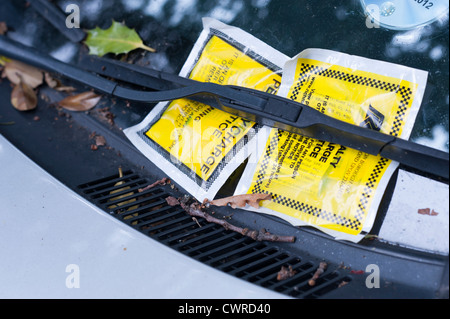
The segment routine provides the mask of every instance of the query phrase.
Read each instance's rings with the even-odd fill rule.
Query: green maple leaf
[[[117,54],[126,53],[139,48],[147,50],[151,52],[155,52],[155,50],[143,44],[143,42],[135,30],[113,20],[112,25],[107,29],[101,29],[98,27],[87,31],[88,34],[85,43],[89,48],[89,54],[102,56],[108,53],[112,53]]]

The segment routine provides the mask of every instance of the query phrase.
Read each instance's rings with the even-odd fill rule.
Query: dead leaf
[[[233,209],[239,207],[244,207],[248,204],[255,208],[259,208],[259,202],[262,200],[268,200],[272,198],[271,194],[243,194],[241,195],[237,195],[211,201],[205,200],[203,204],[207,204],[217,206],[231,206]]]
[[[422,215],[437,216],[439,213],[434,210],[435,209],[431,210],[430,208],[426,208],[422,209],[418,209],[418,213]]]
[[[58,91],[71,92],[75,91],[77,89],[71,86],[64,86],[59,80],[52,77],[49,73],[45,72],[44,75],[44,79],[46,83],[49,87],[54,89]]]
[[[104,137],[99,135],[100,136],[96,136],[95,139],[96,146],[102,146],[106,145],[106,141]]]
[[[36,68],[15,60],[11,60],[6,62],[2,73],[2,77],[6,77],[11,83],[15,84],[19,84],[21,80],[33,89],[37,87],[43,83],[43,72]]]
[[[36,108],[37,104],[37,98],[36,94],[32,88],[26,83],[20,80],[20,82],[14,86],[11,95],[11,102],[14,107],[15,108],[20,111],[26,111],[31,110]],[[19,78],[21,78],[20,76],[19,74]]]
[[[45,72],[44,75],[44,79],[46,83],[50,88],[54,88],[61,84],[59,82],[59,81],[53,78],[49,73]]]
[[[86,111],[92,109],[98,103],[102,96],[96,94],[92,91],[88,91],[75,95],[69,96],[58,102],[59,105],[64,108],[71,111]]]

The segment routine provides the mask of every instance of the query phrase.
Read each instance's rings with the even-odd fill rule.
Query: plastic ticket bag
[[[142,122],[123,131],[136,147],[167,174],[173,180],[192,194],[197,200],[212,199],[220,188],[237,168],[257,148],[256,140],[262,127],[255,123],[219,110],[207,105],[186,99],[179,99],[174,101],[159,103],[155,107]],[[226,25],[214,19],[206,18],[203,21],[204,28],[194,46],[179,75],[199,81],[216,83],[224,85],[239,85],[276,94],[281,84],[281,75],[282,67],[289,58],[240,29]]]
[[[236,194],[249,193],[271,193],[272,201],[263,201],[260,211],[278,216],[295,225],[308,225],[313,226],[337,238],[357,242],[372,228],[376,213],[385,188],[398,163],[339,145],[290,133],[272,128],[265,149],[258,154],[253,154],[236,189]],[[406,139],[409,137],[421,102],[427,79],[427,72],[406,67],[326,50],[308,49],[286,63],[283,73],[283,81],[278,94],[312,107],[325,114],[356,125],[362,126]]]

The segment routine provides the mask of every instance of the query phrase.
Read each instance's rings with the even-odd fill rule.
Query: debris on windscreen
[[[434,210],[435,209],[431,210],[430,208],[425,208],[421,209],[418,209],[418,213],[422,215],[437,216],[439,213]]]
[[[0,56],[0,65],[2,65],[2,78],[7,78],[13,86],[13,89],[10,96],[11,102],[14,108],[20,111],[29,111],[36,108],[38,100],[35,89],[43,83],[43,72],[37,68],[24,64],[24,63]]]
[[[67,110],[72,111],[86,111],[90,110],[95,107],[102,97],[92,91],[88,91],[77,94],[68,96],[58,102],[58,105]]]
[[[92,91],[88,91],[76,94],[72,94],[76,89],[71,86],[67,86],[61,83],[61,81],[55,78],[49,73],[21,62],[0,56],[0,64],[2,67],[2,78],[7,78],[13,86],[11,93],[11,103],[13,107],[20,111],[29,111],[35,109],[38,103],[38,99],[37,94],[40,87],[45,84],[50,88],[58,91],[70,94],[60,100],[57,105],[69,111],[88,111],[95,107],[102,97]]]
[[[90,145],[91,149],[91,150],[95,151],[98,150],[99,147],[102,147],[107,145],[106,140],[102,135],[97,135],[97,134],[94,130],[89,136],[89,140],[93,140],[94,143]]]
[[[11,103],[14,107],[16,109],[20,111],[26,111],[33,110],[37,105],[38,100],[36,94],[31,86],[24,82],[22,77],[19,73],[18,76],[20,78],[19,83],[15,85],[11,93]]]
[[[2,78],[7,78],[12,84],[16,85],[20,83],[21,81],[25,83],[33,89],[35,89],[43,83],[43,72],[40,70],[34,67],[18,61],[7,58],[0,57],[0,62],[3,66]]]
[[[50,73],[46,72],[44,74],[44,79],[47,85],[51,88],[57,91],[66,92],[71,92],[76,91],[76,88],[75,88],[71,86],[66,86],[62,84],[60,80],[53,77]]]

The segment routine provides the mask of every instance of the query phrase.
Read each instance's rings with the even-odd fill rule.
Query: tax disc
[[[433,22],[438,19],[448,19],[449,5],[449,0],[391,0],[387,1],[383,0],[360,0],[367,16],[366,25],[369,27],[377,27],[381,26],[389,29],[398,30],[409,30],[417,27],[424,26]]]

